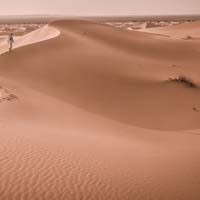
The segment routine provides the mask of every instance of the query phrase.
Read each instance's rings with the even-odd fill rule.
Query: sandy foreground
[[[17,39],[14,51],[8,54],[6,41],[1,39],[0,63],[0,200],[7,200],[136,200],[200,200],[200,65],[200,30],[199,22],[160,28],[153,28],[146,33],[146,30],[138,31],[129,31],[91,22],[74,20],[66,20],[52,23]],[[184,76],[194,84],[191,88],[187,81],[173,81],[179,76]],[[188,40],[183,38],[188,35],[192,36]]]

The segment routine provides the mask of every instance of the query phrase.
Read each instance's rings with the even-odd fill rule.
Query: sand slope
[[[0,179],[0,190],[1,199],[119,199],[163,199],[189,199],[196,200],[200,198],[199,188],[200,176],[199,172],[200,164],[199,156],[200,152],[199,139],[200,117],[199,60],[199,45],[191,41],[177,40],[140,32],[132,32],[90,22],[69,20],[54,22],[47,28],[43,30],[44,36],[51,35],[51,39],[44,41],[43,35],[39,36],[36,44],[34,33],[27,35],[27,43],[19,42],[20,47],[9,53],[5,53],[0,56],[0,85],[18,98],[13,101],[1,101],[0,106],[0,136],[1,142]],[[170,77],[176,77],[181,74],[190,78],[196,83],[196,88],[191,88],[183,83],[169,81]]]

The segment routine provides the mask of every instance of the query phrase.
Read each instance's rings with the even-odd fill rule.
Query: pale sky
[[[18,14],[22,15],[33,14],[47,14],[70,15],[151,15],[174,14],[200,14],[200,0],[9,0],[0,0],[0,15],[14,15]]]

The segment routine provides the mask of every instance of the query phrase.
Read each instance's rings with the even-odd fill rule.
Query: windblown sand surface
[[[200,45],[199,41],[181,39],[161,36],[163,32],[157,30],[156,34],[122,30],[92,22],[69,20],[54,22],[47,26],[18,39],[15,50],[10,53],[6,52],[6,43],[2,44],[0,59],[0,114],[0,199],[47,200],[51,199],[76,200],[134,200],[196,200],[200,199],[200,87]],[[183,31],[192,32],[199,29],[196,23],[184,25]],[[172,81],[180,76],[184,76],[193,83],[192,88],[186,81]],[[177,32],[174,25],[174,31],[178,35],[180,31]],[[172,27],[164,29],[171,31]],[[8,100],[9,95],[14,98]]]

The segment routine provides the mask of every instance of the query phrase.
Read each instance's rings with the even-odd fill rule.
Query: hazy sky
[[[200,0],[9,0],[0,0],[0,15],[31,14],[54,14],[77,15],[124,15],[122,14],[131,15],[135,15],[158,14],[200,14]]]

